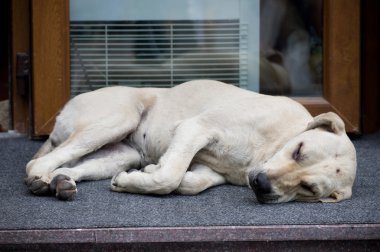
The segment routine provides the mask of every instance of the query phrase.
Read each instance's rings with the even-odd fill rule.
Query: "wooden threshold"
[[[43,244],[95,243],[100,244],[105,243],[109,244],[118,243],[146,243],[169,242],[224,242],[228,241],[233,242],[240,241],[295,241],[312,240],[316,241],[339,240],[380,240],[380,224],[342,224],[340,225],[285,225],[251,226],[215,226],[193,227],[147,227],[125,228],[103,228],[81,229],[52,229],[30,230],[4,230],[0,231],[0,245],[13,244]]]

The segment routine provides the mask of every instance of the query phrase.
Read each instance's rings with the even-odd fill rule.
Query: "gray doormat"
[[[225,185],[212,188],[196,196],[182,196],[178,195],[158,196],[148,196],[110,192],[110,180],[87,182],[78,183],[78,193],[75,201],[69,202],[60,201],[53,197],[38,197],[30,194],[23,182],[25,174],[25,165],[41,145],[41,141],[32,141],[22,137],[0,139],[0,230],[57,229],[132,227],[181,227],[214,226],[280,225],[327,224],[369,224],[380,223],[380,192],[379,188],[380,168],[380,132],[374,134],[355,139],[354,143],[357,149],[358,163],[358,170],[352,199],[336,204],[308,203],[300,203],[296,202],[272,205],[264,205],[257,202],[252,191],[248,188],[229,185]]]

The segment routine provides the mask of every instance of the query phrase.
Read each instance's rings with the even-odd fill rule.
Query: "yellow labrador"
[[[309,201],[337,202],[351,197],[356,170],[356,153],[353,145],[346,134],[343,121],[334,113],[326,113],[313,118],[303,106],[288,98],[262,95],[209,79],[188,82],[170,89],[115,87],[101,89],[80,95],[69,101],[58,117],[54,129],[49,138],[26,167],[26,184],[33,193],[38,195],[51,193],[61,199],[72,199],[77,191],[75,181],[112,178],[111,187],[113,191],[149,194],[167,194],[172,192],[194,195],[210,187],[226,183],[251,186],[259,202],[272,203],[285,202],[294,200]]]

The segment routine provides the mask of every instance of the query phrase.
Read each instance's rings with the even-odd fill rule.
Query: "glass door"
[[[281,1],[273,0],[166,0],[159,1],[149,0],[96,0],[75,0],[70,3],[71,89],[72,95],[110,85],[171,87],[189,80],[198,79],[215,79],[261,93],[300,96],[320,96],[322,92],[323,66],[322,35],[322,0]]]

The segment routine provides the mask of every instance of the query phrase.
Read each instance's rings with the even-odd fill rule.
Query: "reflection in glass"
[[[260,92],[268,94],[277,94],[299,96],[318,96],[322,94],[323,65],[322,58],[322,0],[261,0],[260,27]]]

